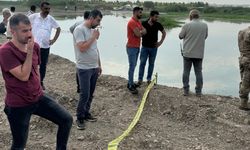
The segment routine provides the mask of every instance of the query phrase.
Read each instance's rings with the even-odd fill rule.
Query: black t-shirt
[[[0,25],[0,34],[2,34],[6,32],[6,28],[4,22],[1,22]]]
[[[155,22],[152,26],[148,24],[148,20],[147,20],[143,22],[142,23],[143,27],[145,28],[147,32],[146,35],[145,34],[142,38],[142,46],[148,47],[150,48],[154,48],[156,47],[156,43],[158,40],[158,31],[163,31],[164,29],[162,25],[158,22]]]

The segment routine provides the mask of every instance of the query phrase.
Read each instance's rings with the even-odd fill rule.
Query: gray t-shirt
[[[89,49],[83,52],[81,52],[76,44],[80,42],[83,42],[88,40],[92,37],[93,29],[91,29],[87,28],[84,24],[79,24],[75,29],[73,33],[74,46],[75,52],[76,63],[76,67],[80,69],[88,69],[97,68],[99,67],[98,62],[99,55],[97,47],[97,41],[93,42]]]
[[[201,60],[204,56],[204,53],[205,41],[208,35],[208,25],[198,19],[193,19],[192,21],[188,23],[183,26],[181,31],[179,35],[180,38],[183,38],[183,55],[184,57],[193,58],[201,58]]]

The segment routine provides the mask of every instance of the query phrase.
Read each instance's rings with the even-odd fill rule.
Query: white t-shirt
[[[32,27],[32,31],[34,38],[34,40],[38,43],[41,48],[49,48],[50,46],[50,38],[53,27],[55,29],[59,27],[59,26],[55,19],[50,15],[49,15],[45,18],[41,17],[40,13],[36,13],[31,15],[30,14],[29,18],[31,22]]]

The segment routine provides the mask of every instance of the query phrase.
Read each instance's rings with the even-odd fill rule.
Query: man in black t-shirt
[[[148,58],[149,60],[148,70],[147,77],[147,83],[149,84],[151,81],[152,74],[154,69],[154,64],[157,53],[157,51],[158,47],[162,44],[165,38],[166,34],[166,33],[162,25],[158,21],[159,16],[159,12],[154,10],[150,12],[150,17],[146,21],[142,22],[143,27],[146,29],[147,33],[142,38],[142,46],[140,54],[140,65],[139,70],[138,85],[141,85],[143,80],[145,66],[147,61]],[[160,40],[158,43],[158,31],[161,31],[162,35]]]

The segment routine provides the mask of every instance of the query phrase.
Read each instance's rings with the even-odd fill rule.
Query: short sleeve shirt
[[[127,25],[127,39],[128,39],[127,43],[127,47],[134,48],[139,48],[140,46],[141,38],[136,36],[133,31],[135,28],[139,28],[137,29],[142,30],[143,27],[140,21],[135,19],[133,16],[129,21]]]
[[[80,69],[88,69],[97,68],[99,67],[98,62],[99,55],[97,45],[97,41],[94,41],[91,45],[86,51],[82,52],[80,50],[77,45],[77,43],[82,42],[84,42],[90,39],[92,35],[94,29],[90,29],[87,27],[82,23],[83,24],[78,25],[73,32],[74,45],[76,61],[76,67]]]
[[[146,47],[153,48],[157,47],[156,46],[156,44],[158,40],[158,31],[163,31],[164,29],[162,25],[158,22],[153,23],[153,25],[151,25],[148,23],[148,19],[147,21],[142,22],[143,27],[146,29],[147,33],[148,34],[145,34],[142,38],[142,45]]]
[[[53,27],[55,29],[59,27],[59,26],[55,19],[50,15],[49,15],[45,18],[41,17],[40,13],[36,13],[29,16],[29,17],[32,27],[32,32],[34,36],[35,41],[38,43],[41,48],[49,48],[50,46],[50,38]]]
[[[5,102],[7,106],[14,107],[21,107],[29,105],[34,103],[38,101],[39,97],[43,95],[42,89],[40,83],[40,78],[38,70],[38,66],[40,63],[40,58],[39,45],[35,44],[33,52],[32,65],[30,76],[28,81],[22,81],[18,79],[8,71],[18,66],[23,64],[26,58],[27,53],[25,53],[21,51],[11,42],[7,42],[7,43],[1,46],[0,49],[0,64],[2,72],[3,77],[5,81],[6,93]]]

